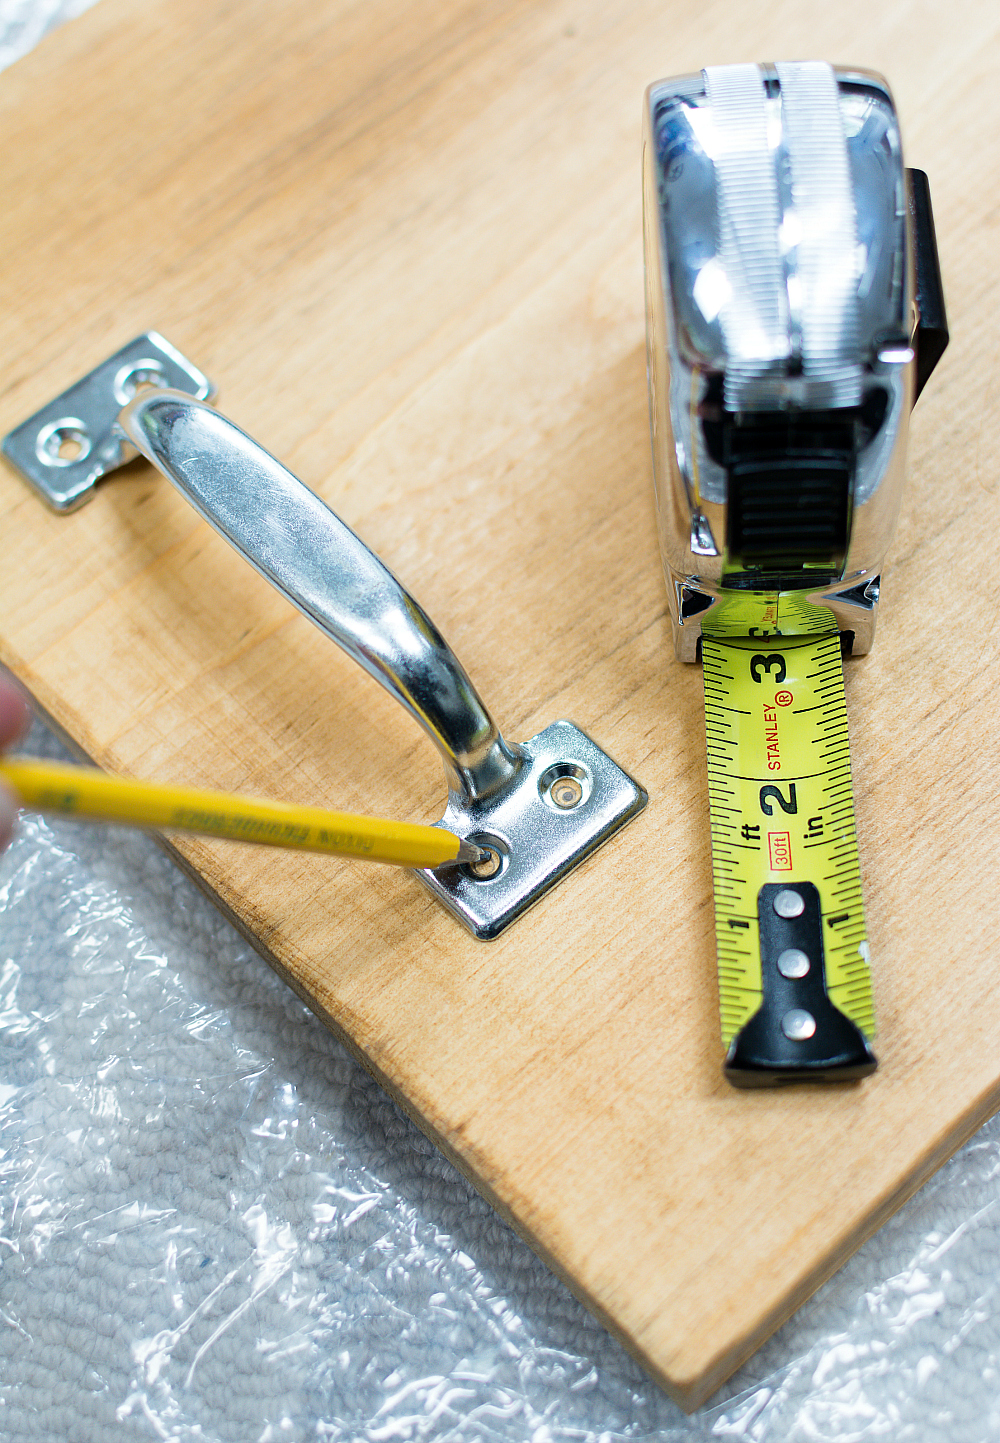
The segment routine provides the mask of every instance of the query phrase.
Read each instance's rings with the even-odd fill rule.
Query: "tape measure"
[[[703,626],[702,648],[720,1004],[726,1075],[735,1086],[756,1087],[787,1081],[841,1081],[865,1076],[878,1066],[869,1045],[875,1028],[855,823],[840,638],[831,613],[794,594],[743,593],[727,597]]]

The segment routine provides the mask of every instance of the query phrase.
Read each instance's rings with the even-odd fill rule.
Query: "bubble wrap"
[[[995,1251],[1000,1240],[1000,1126],[989,1124],[704,1410],[686,1419],[415,1128],[145,834],[26,817],[0,871],[0,1438],[72,1443],[82,1439],[285,1440],[496,1439],[601,1443],[630,1439],[986,1439],[1000,1433]],[[56,755],[57,744],[37,726],[29,749]]]
[[[697,1415],[685,1419],[415,1128],[145,834],[27,817],[0,866],[0,1437],[68,1443],[86,1439],[280,1440],[505,1439],[538,1443],[657,1439],[989,1439],[1000,1434],[1000,1330],[997,1326],[1000,1125],[992,1122]],[[58,756],[58,745],[37,726],[28,749]]]
[[[1000,1121],[990,1122],[712,1401],[690,1419],[672,1405],[351,1059],[146,835],[28,818],[0,866],[0,1439],[62,1443],[129,1438],[286,1443],[304,1440],[514,1440],[518,1443],[616,1443],[620,1440],[906,1440],[963,1443],[1000,1437],[1000,1307],[998,1288]],[[88,0],[0,0],[0,68],[25,52],[51,25],[84,9]],[[58,744],[37,726],[27,750],[58,756]]]
[[[43,36],[62,22],[80,14],[94,4],[96,0],[0,0],[0,70],[5,68],[33,48]]]
[[[145,834],[28,817],[0,870],[0,1437],[68,1443],[89,1439],[328,1440],[661,1440],[984,1439],[1000,1435],[998,1284],[1000,1124],[988,1126],[785,1327],[705,1410],[686,1419],[487,1206]],[[37,726],[29,749],[55,754],[58,746]]]

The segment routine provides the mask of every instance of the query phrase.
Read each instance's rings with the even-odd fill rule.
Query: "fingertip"
[[[26,734],[30,727],[32,719],[31,707],[17,686],[6,677],[0,677],[0,747],[10,746]]]

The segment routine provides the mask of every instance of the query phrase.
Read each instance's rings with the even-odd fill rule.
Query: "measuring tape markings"
[[[868,1039],[875,1033],[856,836],[840,641],[831,616],[815,606],[780,606],[786,598],[745,593],[723,608],[713,629],[704,626],[703,663],[721,1022],[727,1050],[752,1018],[760,1020],[766,991],[761,959],[761,908],[777,895],[776,887],[797,888],[816,912],[810,989],[823,979],[825,998]],[[796,631],[805,618],[811,634],[776,635],[790,619]],[[846,1029],[832,1025],[830,1038]]]

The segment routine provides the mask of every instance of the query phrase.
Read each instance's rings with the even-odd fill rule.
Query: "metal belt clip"
[[[646,792],[576,725],[560,719],[523,744],[508,744],[460,663],[426,613],[373,553],[318,497],[240,429],[205,403],[213,388],[203,375],[161,337],[151,331],[132,342],[4,438],[3,452],[54,509],[68,512],[89,499],[97,479],[141,453],[158,468],[229,543],[295,606],[388,690],[424,728],[442,756],[450,796],[441,824],[488,850],[488,861],[416,873],[436,897],[481,940],[495,937],[646,805]]]
[[[904,168],[898,123],[888,84],[874,72],[803,62],[722,66],[656,83],[647,90],[644,131],[644,205],[650,406],[659,529],[677,656],[695,662],[703,623],[736,593],[796,593],[802,602],[832,612],[848,650],[864,654],[873,642],[881,567],[895,528],[900,502],[910,409],[948,340],[926,175]]]

